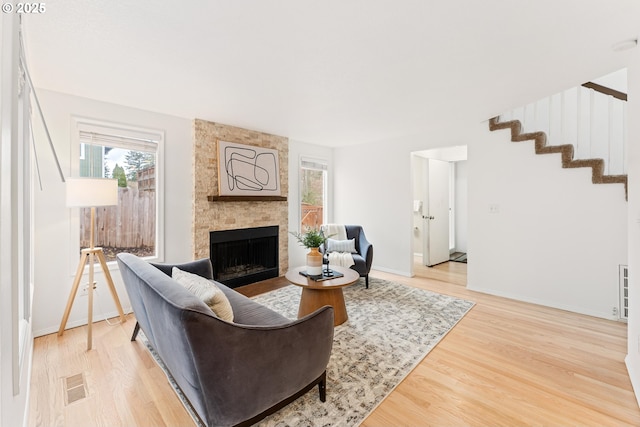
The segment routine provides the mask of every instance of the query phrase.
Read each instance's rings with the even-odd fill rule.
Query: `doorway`
[[[466,262],[467,252],[467,155],[466,146],[456,146],[422,151],[411,153],[413,202],[413,257],[423,265],[429,267],[450,261],[452,256],[460,262]]]

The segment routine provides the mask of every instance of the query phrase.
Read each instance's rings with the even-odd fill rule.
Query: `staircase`
[[[547,133],[543,131],[525,132],[521,120],[512,119],[501,122],[499,117],[495,117],[489,120],[489,130],[493,131],[505,129],[511,129],[511,142],[535,141],[535,154],[548,154],[557,153],[561,154],[563,168],[575,168],[590,167],[592,170],[592,184],[609,184],[614,183],[623,184],[625,188],[625,199],[627,196],[627,174],[607,174],[608,166],[603,158],[593,158],[579,159],[575,158],[575,148],[573,144],[552,145],[548,143]],[[588,87],[589,83],[583,86]],[[538,102],[548,102],[543,100]],[[550,105],[552,101],[548,101]]]

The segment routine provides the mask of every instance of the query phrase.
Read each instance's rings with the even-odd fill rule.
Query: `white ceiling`
[[[626,67],[631,55],[637,55],[639,49],[614,53],[611,45],[640,35],[640,0],[327,0],[199,0],[181,1],[151,0],[121,1],[49,0],[44,14],[24,16],[28,61],[36,87],[187,118],[199,118],[282,135],[295,140],[331,146],[413,137],[427,138],[445,133],[454,137],[463,123],[478,123],[505,110]]]

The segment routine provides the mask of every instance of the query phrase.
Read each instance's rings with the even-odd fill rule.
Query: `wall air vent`
[[[620,265],[619,268],[619,309],[618,311],[619,315],[619,319],[623,321],[627,321],[628,317],[629,302],[628,291],[628,266],[624,265]]]

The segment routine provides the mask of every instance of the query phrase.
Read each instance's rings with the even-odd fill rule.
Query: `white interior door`
[[[428,193],[425,198],[427,201],[423,214],[425,235],[424,241],[423,260],[426,267],[449,261],[449,213],[450,163],[444,161],[429,159],[428,162],[427,183],[426,187]]]

